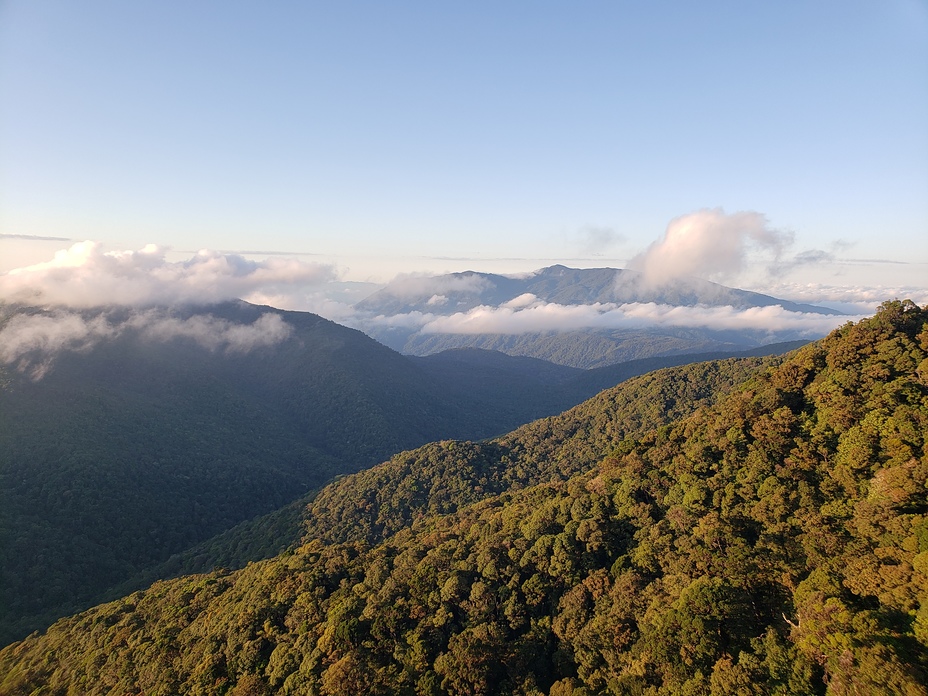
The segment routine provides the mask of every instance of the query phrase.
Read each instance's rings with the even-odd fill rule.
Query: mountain
[[[426,278],[416,277],[400,277],[356,304],[355,308],[377,314],[391,315],[418,312],[444,315],[468,311],[479,306],[496,307],[526,294],[530,294],[545,302],[567,305],[606,303],[652,303],[689,307],[700,305],[712,307],[728,306],[738,309],[779,305],[788,311],[839,314],[834,310],[807,304],[795,303],[758,293],[732,288],[695,278],[657,286],[648,285],[640,273],[632,270],[607,268],[573,269],[559,264],[522,276],[509,276],[468,271]]]
[[[928,430],[928,309],[894,301],[867,319],[779,359],[750,359],[689,366],[635,379],[567,412],[486,443],[445,441],[397,455],[380,467],[335,481],[308,504],[304,543],[292,551],[235,572],[220,571],[172,580],[56,623],[49,631],[0,650],[1,693],[458,694],[799,694],[928,693],[928,457],[923,436]]]
[[[413,355],[425,355],[457,348],[475,348],[543,359],[563,365],[582,368],[600,367],[630,360],[667,355],[724,350],[741,350],[778,341],[809,339],[795,330],[739,329],[665,324],[653,325],[640,318],[625,322],[619,329],[591,320],[586,328],[565,328],[564,318],[552,319],[544,327],[541,313],[525,326],[516,327],[511,313],[532,303],[596,310],[636,303],[682,308],[728,308],[732,311],[779,307],[786,312],[836,316],[836,310],[789,301],[692,278],[652,287],[637,271],[610,268],[574,269],[558,265],[519,277],[474,272],[456,273],[428,278],[414,277],[399,278],[354,306],[367,319],[357,324],[368,334],[400,352]],[[507,313],[490,330],[472,326],[467,320],[451,331],[447,322],[434,322],[434,318],[451,317],[480,320],[500,309]],[[406,321],[375,320],[403,316],[411,319]]]
[[[97,309],[80,312],[0,306],[0,359],[7,363],[0,397],[0,644],[111,596],[117,588],[135,589],[179,570],[237,564],[271,555],[281,548],[259,526],[238,526],[290,503],[338,475],[370,467],[395,452],[441,438],[488,438],[540,417],[558,413],[635,373],[591,375],[566,367],[498,354],[466,352],[415,358],[403,357],[362,334],[308,313],[286,312],[239,302],[201,308]]]

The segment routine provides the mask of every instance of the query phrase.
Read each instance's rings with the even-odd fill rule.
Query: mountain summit
[[[499,306],[529,294],[541,301],[563,305],[647,303],[692,307],[698,306],[717,307],[729,306],[738,309],[779,305],[788,311],[835,315],[840,313],[829,308],[793,302],[754,292],[742,290],[695,278],[679,280],[657,286],[648,284],[642,274],[633,270],[609,268],[578,269],[560,265],[554,265],[526,275],[504,275],[469,271],[429,277],[404,277],[396,279],[380,290],[355,305],[358,309],[388,315],[418,311],[443,315],[469,311],[479,306]]]

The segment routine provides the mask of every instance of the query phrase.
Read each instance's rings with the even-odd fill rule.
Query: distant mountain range
[[[0,594],[0,643],[103,598],[108,591],[244,521],[271,512],[339,475],[369,467],[395,452],[438,439],[491,437],[542,416],[555,414],[630,376],[671,364],[722,356],[675,357],[585,371],[528,358],[474,350],[459,350],[422,358],[404,357],[357,331],[313,315],[234,302],[202,308],[149,309],[103,308],[81,312],[0,305]],[[793,346],[784,344],[768,349],[778,353]]]
[[[778,306],[787,312],[831,316],[841,314],[833,309],[789,301],[693,278],[651,287],[637,271],[608,268],[576,269],[555,265],[524,276],[511,276],[473,272],[456,273],[431,277],[400,277],[354,306],[357,311],[382,320],[362,323],[363,330],[386,345],[406,354],[425,355],[455,348],[477,348],[542,359],[571,367],[588,368],[655,356],[719,350],[740,350],[774,342],[811,338],[795,330],[758,328],[746,329],[716,328],[667,322],[654,326],[642,321],[618,328],[598,325],[576,328],[558,324],[556,315],[543,327],[530,326],[524,330],[503,326],[496,330],[481,330],[479,326],[448,331],[425,320],[437,317],[471,317],[479,307],[491,311],[506,308],[515,311],[532,302],[576,308],[584,306],[597,308],[638,303],[690,308],[728,308],[738,311]],[[395,321],[399,317],[409,317],[408,321]]]

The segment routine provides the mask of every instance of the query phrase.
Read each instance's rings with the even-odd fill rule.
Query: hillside
[[[708,379],[641,382],[646,407],[627,402],[621,390],[609,392],[556,419],[541,421],[483,446],[449,441],[395,457],[381,468],[342,480],[312,500],[306,542],[295,551],[233,573],[221,572],[169,581],[55,624],[48,632],[0,650],[2,693],[71,693],[570,694],[797,694],[928,693],[928,462],[924,439],[928,424],[928,310],[894,301],[875,315],[740,378],[723,367],[708,368],[732,384],[721,397]],[[654,429],[668,410],[675,419]]]
[[[316,491],[278,510],[242,523],[141,572],[109,593],[113,598],[148,585],[158,579],[209,571],[216,567],[239,568],[250,562],[265,559],[298,543],[305,534],[344,541],[346,534],[363,535],[369,520],[362,524],[358,513],[372,497],[377,499],[378,517],[395,508],[398,502],[396,486],[401,484],[407,496],[413,491],[429,491],[429,509],[451,510],[509,486],[522,486],[545,479],[528,460],[543,458],[533,449],[520,455],[518,467],[505,460],[493,461],[493,485],[488,487],[485,474],[474,466],[486,462],[487,444],[456,443],[458,455],[441,473],[446,482],[438,486],[432,466],[436,452],[443,453],[445,448],[429,445],[393,457],[390,461],[327,486],[315,503]],[[771,361],[732,359],[656,371],[625,383],[560,416],[521,427],[515,434],[521,441],[539,442],[538,429],[576,429],[575,422],[604,400],[622,406],[612,406],[613,426],[602,433],[613,441],[620,441],[625,434],[648,430],[720,397],[736,383]],[[473,360],[492,363],[524,360],[499,354],[477,355],[455,353],[447,362],[466,365]],[[645,372],[648,364],[629,363],[625,375],[616,376],[616,383]],[[326,526],[335,518],[343,520],[343,529],[335,536]],[[592,462],[588,447],[581,459],[574,458],[575,465]],[[390,514],[392,528],[409,520]],[[441,354],[423,360],[445,362]],[[668,404],[673,401],[674,407],[655,408],[655,403]],[[535,367],[539,361],[527,360],[523,365]],[[566,438],[563,447],[572,448],[572,438]],[[407,499],[402,506],[407,510],[415,508]],[[334,505],[343,509],[337,515],[329,508]],[[653,396],[655,400],[638,398],[645,393]],[[610,376],[603,375],[591,380],[596,383]],[[622,366],[607,367],[611,372]]]
[[[266,515],[339,475],[368,467],[400,450],[441,438],[482,438],[497,435],[534,419],[559,412],[632,375],[590,374],[552,364],[496,354],[443,354],[419,360],[401,356],[361,334],[308,313],[285,312],[238,302],[204,308],[153,309],[142,312],[111,308],[78,313],[0,306],[0,359],[8,359],[0,403],[0,645],[111,596],[117,588],[135,589],[180,571],[241,564],[271,555],[282,547],[270,535],[278,522],[233,528],[257,516]]]
[[[472,393],[462,375],[456,381],[419,366],[361,334],[311,314],[231,303],[202,309],[160,310],[143,314],[114,309],[78,313],[5,307],[0,323],[8,353],[34,334],[43,339],[8,367],[0,399],[0,591],[0,642],[5,642],[99,600],[108,589],[245,520],[276,509],[339,474],[365,468],[399,450],[444,437],[484,438],[572,405],[532,377]],[[276,318],[290,331],[279,341],[238,351],[209,343],[216,335],[273,334],[266,318]],[[54,337],[74,327],[100,327],[103,338],[51,352],[43,349]],[[483,384],[498,378],[475,367],[470,370],[472,381]],[[165,339],[151,336],[166,327],[175,332]]]

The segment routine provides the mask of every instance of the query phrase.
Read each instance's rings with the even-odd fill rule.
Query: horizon
[[[344,301],[345,283],[385,284],[403,275],[428,276],[455,272],[526,273],[559,263],[572,267],[636,268],[652,275],[691,276],[795,301],[865,312],[896,296],[928,304],[928,7],[913,0],[748,7],[722,2],[637,7],[629,4],[566,9],[551,5],[436,7],[418,1],[391,8],[351,2],[337,7],[286,2],[269,9],[244,2],[226,3],[220,12],[181,3],[35,3],[13,0],[0,6],[0,226],[0,298],[48,294],[52,284],[92,294],[94,282],[116,289],[120,265],[137,263],[126,303],[195,266],[206,295],[260,299],[276,307],[320,312]],[[243,289],[234,274],[253,269]]]

